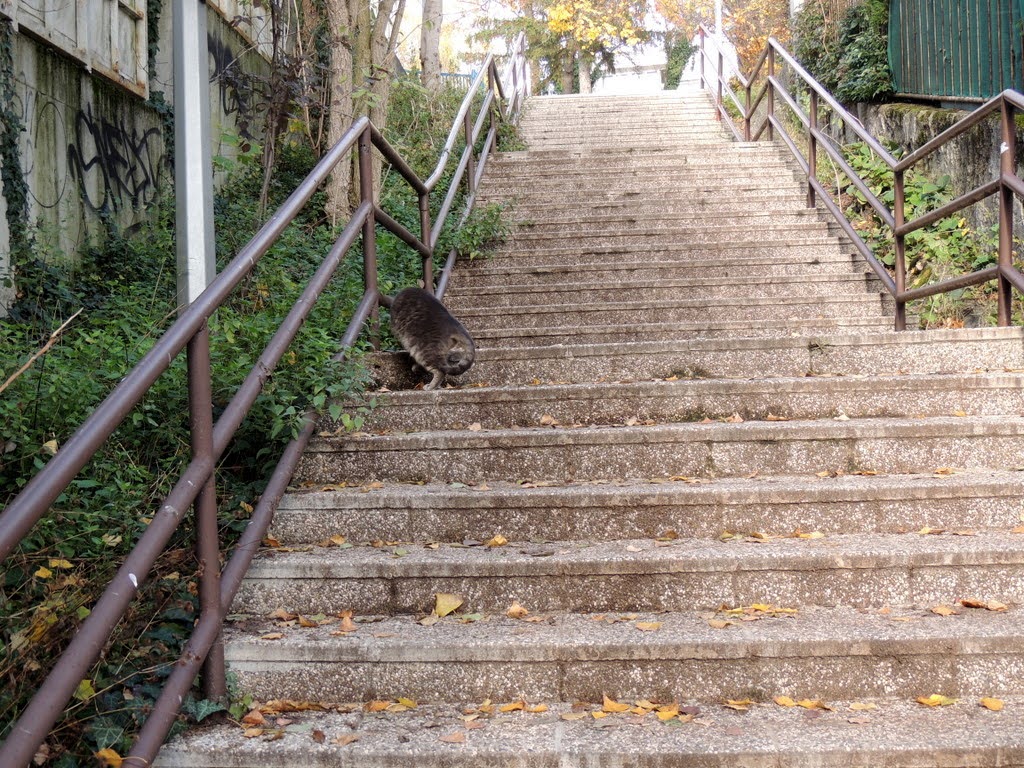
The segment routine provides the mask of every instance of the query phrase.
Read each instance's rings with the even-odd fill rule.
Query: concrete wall
[[[159,22],[159,46],[154,71],[143,73],[144,90],[100,73],[35,37],[16,32],[13,36],[14,80],[14,111],[24,128],[18,141],[23,174],[29,190],[28,219],[35,238],[36,255],[45,259],[74,259],[84,244],[103,231],[107,219],[128,232],[144,220],[152,203],[166,190],[173,189],[169,163],[174,154],[164,127],[165,117],[141,92],[171,104],[173,98],[171,32],[171,2],[166,0]],[[259,122],[252,96],[237,89],[238,78],[224,75],[231,68],[266,74],[269,69],[267,60],[216,8],[207,6],[211,117],[211,149],[214,156],[235,156],[238,151],[237,130],[242,123],[258,134]],[[12,296],[1,284],[9,266],[11,245],[6,216],[6,200],[0,194],[0,317]]]

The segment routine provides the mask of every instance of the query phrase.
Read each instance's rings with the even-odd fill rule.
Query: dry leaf
[[[609,713],[605,711],[594,711],[589,714],[595,719],[599,719],[607,717]]]
[[[747,699],[743,700],[727,700],[724,704],[725,707],[739,711],[747,711],[754,701]]]
[[[915,700],[921,704],[929,707],[946,706],[954,704],[957,702],[956,698],[949,697],[937,694],[933,694],[926,697],[919,697]]]
[[[812,540],[824,538],[825,534],[819,531],[803,532],[798,529],[794,533],[795,538]]]
[[[724,421],[728,423],[742,423],[744,420],[738,413],[734,412],[731,416],[725,418]]]
[[[93,754],[98,759],[102,761],[102,765],[106,768],[119,768],[122,764],[123,758],[115,751],[109,748],[105,748]]]
[[[454,731],[456,732],[439,737],[439,741],[446,743],[458,744],[462,744],[466,742],[466,737],[464,732],[460,731]]]
[[[796,701],[787,696],[778,696],[774,697],[773,701],[777,704],[784,707],[792,707],[796,705]]]
[[[719,629],[723,629],[734,624],[734,623],[729,621],[718,619],[712,619],[708,620],[708,624],[713,628]]]
[[[440,617],[433,613],[419,620],[418,623],[426,627],[432,626],[440,621]]]
[[[662,622],[638,622],[634,625],[641,631],[649,632],[658,630],[662,626]]]
[[[917,532],[921,535],[937,535],[941,534],[945,532],[945,530],[940,528],[933,528],[929,526],[925,526]]]
[[[603,702],[602,711],[606,713],[613,713],[626,712],[631,708],[629,704],[617,702],[605,695],[603,697]]]
[[[958,615],[957,611],[949,606],[943,605],[936,605],[931,608],[930,611],[935,614],[942,616]]]
[[[819,699],[815,700],[806,699],[796,702],[796,705],[809,710],[816,710],[833,711],[832,708]]]
[[[513,711],[523,711],[526,707],[526,703],[521,700],[516,702],[513,702],[499,706],[499,712],[505,713]]]
[[[544,704],[537,704],[539,705],[527,706],[525,711],[529,713],[535,713],[533,714],[543,713],[548,711],[548,706]]]
[[[330,743],[338,745],[345,746],[359,740],[360,736],[361,735],[353,733],[339,735]]]
[[[506,614],[509,618],[518,619],[524,619],[529,613],[528,609],[527,609],[516,601],[514,601],[512,605],[507,609]]]
[[[1008,609],[1007,605],[997,600],[991,600],[987,601],[972,599],[963,599],[959,602],[964,606],[970,608],[975,608],[984,609],[995,612],[1002,612]]]
[[[364,705],[364,709],[369,712],[379,712],[387,710],[392,703],[390,700],[375,700],[368,702]]]
[[[260,736],[264,733],[264,728],[253,727],[244,730],[243,735],[246,738],[254,738]]]
[[[1024,525],[1021,525],[1016,527],[1012,529],[1011,530],[1010,532],[1014,534],[1024,534]]]
[[[851,710],[858,711],[868,711],[877,709],[877,705],[873,703],[852,702],[849,707]]]
[[[776,415],[769,412],[766,417],[766,421],[786,421],[790,420],[786,417]]]
[[[965,411],[961,410],[955,410],[952,415],[956,417],[965,417],[968,415]]]
[[[435,597],[436,601],[435,603],[434,614],[439,617],[443,617],[452,613],[460,607],[464,601],[462,597],[456,594],[448,593],[436,593]]]
[[[558,421],[550,415],[546,414],[541,417],[539,421],[540,425],[545,426],[553,426],[558,424]]]
[[[497,534],[485,543],[485,546],[491,548],[501,547],[507,545],[508,541],[505,537],[500,534]]]
[[[951,475],[955,474],[956,470],[950,467],[941,467],[933,471],[935,475]]]
[[[560,715],[561,719],[565,720],[570,721],[582,720],[588,716],[588,712],[581,711],[579,712],[565,712]]]
[[[277,632],[271,632],[273,633],[268,633],[261,636],[260,639],[267,640],[276,640],[280,639],[284,637],[283,633]]]
[[[314,729],[311,733],[311,737],[316,743],[321,744],[325,743],[326,739],[326,734],[322,730],[318,729]]]
[[[991,711],[1001,711],[1004,707],[1004,702],[997,698],[983,697],[985,698],[980,699],[979,704],[983,707]]]

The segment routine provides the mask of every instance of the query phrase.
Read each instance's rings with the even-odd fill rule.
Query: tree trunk
[[[592,90],[591,72],[593,64],[593,56],[589,53],[584,51],[580,51],[578,59],[579,75],[579,92],[582,94],[590,94]]]
[[[570,42],[566,47],[562,49],[559,62],[560,68],[560,80],[561,92],[564,94],[570,94],[575,92],[574,76],[575,52],[574,46]]]
[[[420,42],[421,80],[423,86],[433,92],[438,92],[441,87],[440,43],[443,0],[423,0],[423,15],[421,27]]]
[[[333,32],[330,50],[330,97],[327,141],[328,147],[333,147],[353,122],[353,57],[351,31],[353,24],[348,0],[327,0],[326,8],[329,27]],[[351,212],[350,203],[350,191],[352,176],[351,163],[343,159],[335,167],[325,186],[327,198],[326,213],[334,224],[348,217]]]

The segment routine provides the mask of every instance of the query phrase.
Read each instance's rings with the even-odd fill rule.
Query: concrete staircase
[[[480,357],[456,389],[399,392],[394,366],[381,365],[387,388],[360,434],[337,433],[329,423],[308,452],[273,526],[278,545],[257,558],[236,602],[237,620],[226,632],[227,657],[240,689],[257,699],[331,703],[317,712],[282,704],[263,722],[202,728],[175,740],[161,752],[160,766],[1024,766],[1024,494],[1023,337],[1019,328],[895,333],[877,285],[817,210],[806,210],[794,168],[778,145],[733,143],[721,131],[703,94],[688,92],[662,96],[533,98],[522,126],[530,151],[506,153],[489,166],[482,197],[508,204],[518,227],[489,259],[460,265],[446,302],[478,339]],[[457,594],[464,602],[451,616],[431,617],[437,593]],[[929,708],[915,699],[935,694],[959,701]],[[978,705],[983,697],[1002,700],[1001,712]]]

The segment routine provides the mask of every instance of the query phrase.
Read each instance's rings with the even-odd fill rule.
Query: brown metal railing
[[[192,459],[94,607],[0,747],[0,765],[13,768],[28,765],[110,636],[190,505],[194,506],[199,570],[200,618],[124,764],[128,766],[150,766],[202,665],[204,695],[215,699],[226,694],[223,654],[218,640],[224,617],[315,427],[315,414],[308,413],[301,433],[286,448],[228,562],[221,573],[213,470],[240,424],[349,249],[362,236],[364,260],[364,293],[341,340],[342,355],[355,341],[383,299],[377,289],[376,225],[391,231],[422,255],[424,286],[433,288],[432,263],[435,247],[463,179],[466,183],[466,217],[472,206],[489,154],[495,148],[499,103],[504,103],[503,119],[516,121],[528,89],[524,36],[514,42],[503,73],[490,55],[465,96],[433,174],[422,181],[365,117],[358,119],[245,247],[234,258],[0,515],[0,563],[12,552],[182,350],[187,350]],[[281,325],[216,423],[212,418],[208,319],[269,249],[339,162],[346,161],[354,147],[358,150],[361,203]],[[422,234],[416,237],[376,205],[371,180],[371,153],[374,146],[418,194]],[[466,144],[437,218],[431,222],[430,197],[442,177],[460,135]],[[457,254],[451,252],[442,271],[435,293],[442,295]],[[478,158],[474,149],[485,125],[489,127]],[[483,95],[475,119],[469,113],[481,90]]]
[[[777,131],[807,176],[807,207],[814,207],[819,199],[849,237],[896,302],[895,330],[905,330],[907,302],[997,280],[998,325],[1010,325],[1012,289],[1024,292],[1024,275],[1013,264],[1013,196],[1024,198],[1024,184],[1017,172],[1015,157],[1015,114],[1018,109],[1024,110],[1024,95],[1009,89],[995,97],[916,150],[897,160],[772,37],[748,77],[726,64],[722,51],[711,32],[701,25],[699,59],[701,86],[714,93],[717,118],[724,121],[739,141],[757,141],[766,130],[770,141]],[[994,195],[999,198],[998,255],[997,265],[917,288],[907,289],[906,236]],[[1000,171],[998,177],[915,219],[906,220],[905,178],[908,171],[938,149],[997,112],[1001,122]],[[824,151],[856,187],[889,230],[895,255],[892,275],[845,216],[817,176],[818,151]],[[880,158],[894,175],[894,199],[891,211],[856,173],[820,125],[822,104]],[[782,99],[806,130],[806,157],[775,111],[775,99]],[[790,77],[800,82],[809,94],[809,114],[805,113],[794,94],[775,69],[784,65]],[[741,121],[737,126],[722,97],[728,94]],[[743,89],[745,97],[742,104],[730,85],[735,82]],[[752,123],[764,102],[763,121],[755,128]],[[754,83],[764,80],[755,94]]]

